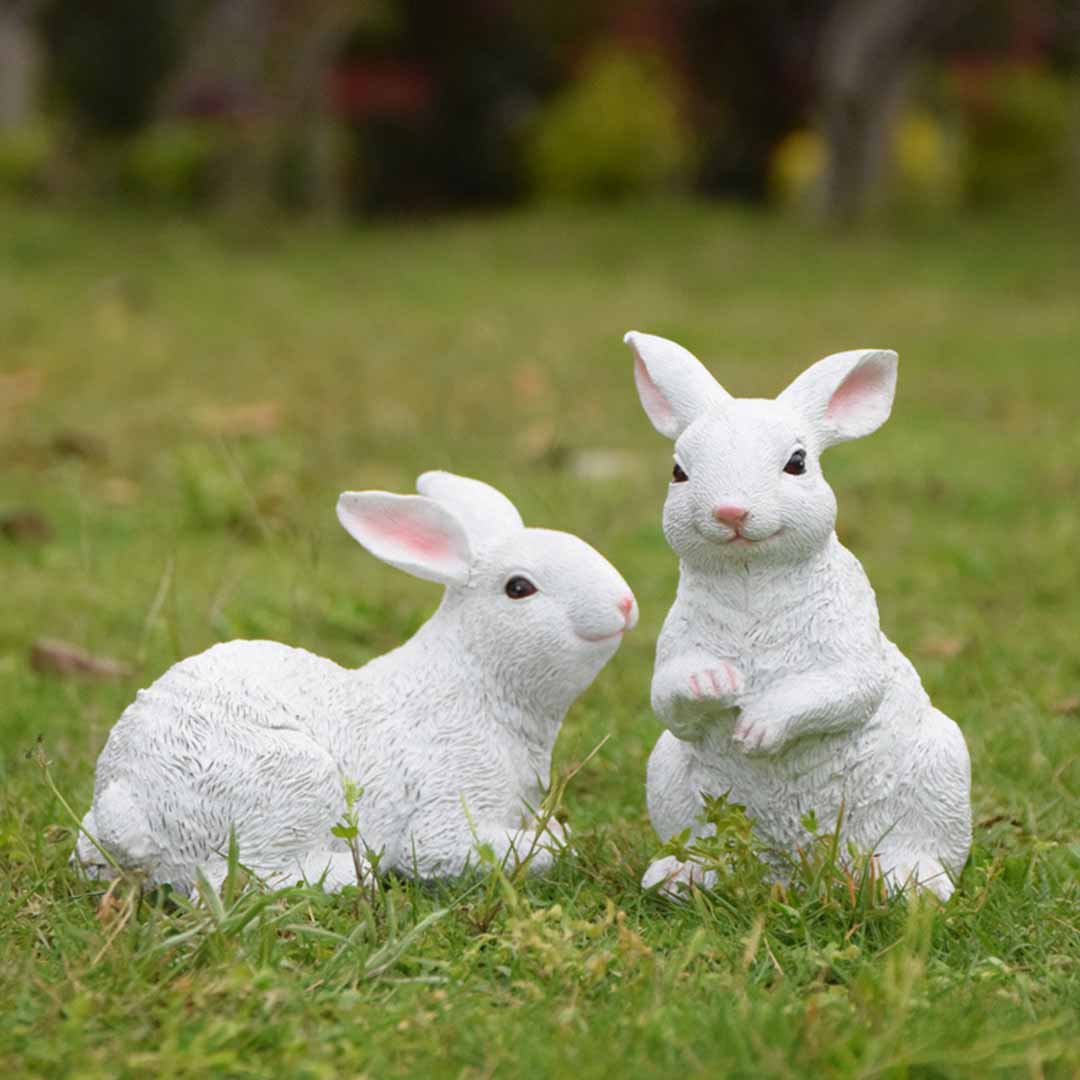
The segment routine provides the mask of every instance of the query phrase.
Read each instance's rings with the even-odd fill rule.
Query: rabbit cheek
[[[691,554],[700,548],[708,546],[708,542],[695,525],[695,510],[693,502],[689,497],[689,493],[674,488],[669,494],[663,509],[662,527],[665,538],[672,549],[680,555]],[[689,487],[689,484],[678,486],[682,488]]]
[[[792,479],[791,488],[785,495],[781,512],[785,529],[793,541],[797,543],[800,549],[808,553],[822,546],[833,532],[836,523],[837,507],[834,492],[819,474],[816,483],[796,486],[801,478]]]

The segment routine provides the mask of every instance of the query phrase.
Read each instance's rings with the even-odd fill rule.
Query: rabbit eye
[[[674,483],[680,483],[685,482],[689,479],[687,474],[680,465],[676,462],[673,469],[672,478]]]
[[[512,577],[508,580],[505,586],[505,592],[508,597],[512,599],[522,599],[532,595],[538,591],[536,586],[526,578],[521,575]]]
[[[805,473],[806,469],[805,461],[806,457],[806,452],[802,449],[794,451],[784,467],[784,472],[791,475],[801,475]]]

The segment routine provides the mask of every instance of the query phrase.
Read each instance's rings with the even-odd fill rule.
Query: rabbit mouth
[[[599,643],[608,642],[621,637],[629,627],[625,626],[609,634],[592,636],[579,633],[578,636],[584,641],[592,643]]]
[[[765,543],[783,534],[785,530],[781,527],[765,537],[751,537],[737,530],[726,529],[722,532],[710,530],[695,524],[694,528],[708,543],[723,546],[751,546]]]
[[[758,538],[749,537],[741,533],[737,532],[723,543],[728,545],[737,544],[751,545],[764,543],[777,537],[783,533],[783,528],[779,528],[775,532],[764,537]]]

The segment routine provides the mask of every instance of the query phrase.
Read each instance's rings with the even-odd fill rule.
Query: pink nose
[[[634,600],[633,596],[628,594],[621,599],[617,605],[620,611],[627,617],[629,616],[634,604]]]
[[[713,516],[719,522],[734,527],[742,523],[748,515],[748,510],[742,507],[734,505],[720,505],[713,508]]]

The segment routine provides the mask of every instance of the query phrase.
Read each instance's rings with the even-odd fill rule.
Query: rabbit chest
[[[742,674],[745,695],[762,692],[779,680],[812,673],[843,661],[846,657],[873,647],[880,637],[875,604],[865,602],[865,591],[851,588],[850,569],[834,560],[823,560],[810,566],[787,567],[757,566],[751,563],[729,567],[722,573],[682,572],[677,598],[658,642],[658,663],[687,651],[699,651],[715,660],[731,663]]]
[[[838,558],[817,563],[810,573],[799,567],[780,573],[774,568],[745,567],[722,575],[698,575],[684,571],[676,601],[665,624],[658,650],[658,664],[692,650],[734,666],[743,678],[742,698],[749,701],[779,685],[793,685],[855,658],[866,667],[887,662],[872,592],[855,558],[840,548]],[[891,727],[881,711],[858,729],[800,739],[773,755],[749,756],[731,739],[737,712],[731,709],[718,716],[701,742],[685,744],[690,787],[718,795],[727,792],[747,809],[769,840],[785,847],[806,840],[802,817],[812,810],[820,823],[834,823],[840,808],[886,796],[887,777],[882,774],[882,761],[890,760]]]

